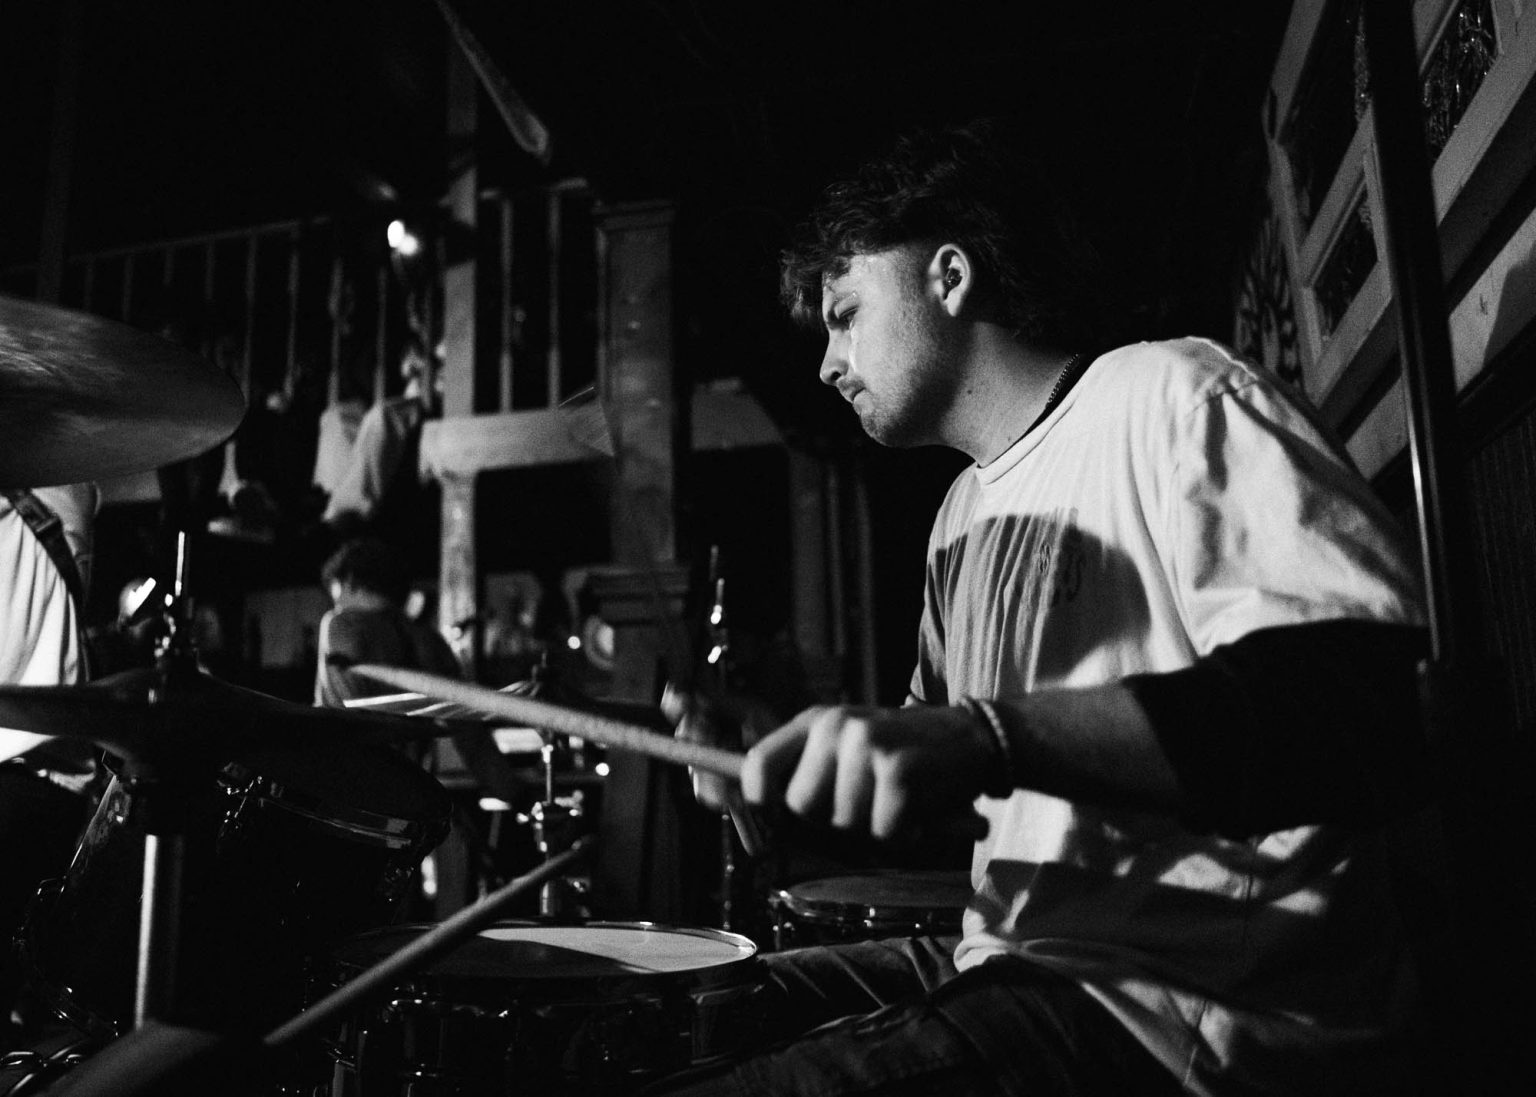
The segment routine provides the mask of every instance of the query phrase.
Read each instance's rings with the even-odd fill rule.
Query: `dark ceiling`
[[[488,169],[519,181],[585,176],[605,201],[670,197],[679,207],[678,264],[686,338],[699,359],[737,359],[749,381],[781,366],[753,360],[766,342],[752,333],[777,328],[774,264],[789,228],[827,178],[910,125],[1001,113],[1028,128],[1115,268],[1146,330],[1225,330],[1232,264],[1250,227],[1263,169],[1259,108],[1290,3],[1281,0],[1103,0],[927,3],[815,0],[553,0],[541,4],[454,0],[468,23],[553,136],[553,160],[543,168],[514,148],[493,111],[482,113]],[[437,0],[264,0],[257,2],[83,0],[82,74],[69,209],[69,248],[77,250],[378,204],[382,185],[403,201],[433,201],[442,189],[445,25]],[[58,0],[0,1],[1,137],[8,167],[0,175],[0,268],[36,258],[62,19]]]

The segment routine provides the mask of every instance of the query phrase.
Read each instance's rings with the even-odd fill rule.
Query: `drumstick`
[[[741,780],[742,755],[716,747],[680,740],[644,727],[526,697],[503,693],[489,688],[420,671],[358,663],[349,667],[350,672],[398,688],[459,705],[474,712],[593,741],[606,747],[628,750],[664,761],[690,766],[735,781]]]

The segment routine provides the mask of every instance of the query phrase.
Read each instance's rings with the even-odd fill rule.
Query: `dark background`
[[[1029,133],[1105,259],[1105,290],[1138,335],[1230,334],[1232,282],[1255,222],[1265,173],[1260,111],[1290,3],[1273,0],[1079,0],[1075,2],[704,2],[700,0],[569,0],[534,5],[462,0],[460,12],[553,136],[553,160],[543,167],[515,148],[490,104],[481,102],[482,181],[520,185],[583,176],[606,203],[664,198],[676,202],[677,368],[694,381],[739,376],[789,435],[819,450],[859,454],[869,477],[883,626],[897,638],[882,689],[900,688],[916,613],[923,537],[934,505],[960,461],[933,451],[895,453],[865,444],[838,397],[817,384],[818,340],[793,331],[777,306],[776,256],[821,185],[913,125],[999,114]],[[445,186],[444,20],[434,0],[289,0],[131,3],[81,2],[83,34],[67,247],[72,252],[316,214],[346,218],[434,205]],[[37,259],[64,5],[43,0],[0,0],[0,269]],[[708,536],[718,536],[746,482],[765,471],[726,463],[685,471],[683,509]],[[769,582],[742,609],[771,629],[783,590]]]

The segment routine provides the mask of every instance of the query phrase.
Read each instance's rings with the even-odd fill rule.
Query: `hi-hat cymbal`
[[[0,727],[64,738],[88,740],[117,755],[150,763],[199,765],[212,761],[237,762],[260,767],[277,757],[356,744],[392,744],[485,730],[483,721],[456,721],[315,707],[291,702],[227,683],[198,672],[169,679],[157,669],[125,671],[82,686],[0,686]]]
[[[243,417],[245,404],[238,384],[203,358],[158,337],[120,323],[68,309],[0,296],[0,487],[37,487],[115,477],[152,469],[205,451],[230,436]]]

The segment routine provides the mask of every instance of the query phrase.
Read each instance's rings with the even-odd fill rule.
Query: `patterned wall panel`
[[[1266,365],[1285,381],[1299,388],[1303,386],[1302,364],[1290,273],[1277,214],[1266,197],[1248,256],[1240,272],[1236,295],[1236,313],[1234,329],[1235,349],[1248,358]]]

